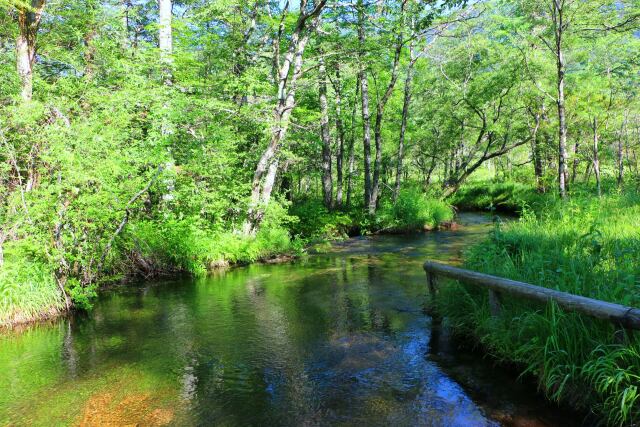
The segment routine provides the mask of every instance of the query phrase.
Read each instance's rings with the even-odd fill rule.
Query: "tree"
[[[36,61],[37,41],[37,35],[45,5],[45,0],[32,0],[27,3],[18,2],[17,9],[19,34],[16,40],[16,64],[17,72],[20,78],[21,86],[21,96],[23,101],[31,101],[33,94],[33,68]]]
[[[365,35],[366,13],[365,6],[362,0],[358,0],[357,6],[358,26],[358,33],[359,47],[358,51],[359,59],[359,71],[358,80],[360,83],[361,107],[363,134],[364,189],[364,205],[371,211],[372,188],[371,177],[371,120],[369,102],[369,91],[368,74],[365,57]]]
[[[274,39],[274,73],[277,77],[277,103],[273,110],[273,122],[269,144],[264,151],[257,164],[254,174],[247,218],[243,228],[245,235],[253,234],[263,218],[265,208],[269,203],[279,165],[278,155],[283,141],[287,132],[292,111],[295,106],[296,85],[303,72],[303,58],[305,49],[311,35],[318,25],[321,13],[327,0],[320,0],[309,8],[307,0],[302,0],[295,25],[289,37],[289,44],[284,57],[280,59],[280,45],[283,41],[284,35],[284,21],[288,13],[288,1],[283,11],[277,35]]]
[[[567,51],[571,45],[579,42],[581,38],[587,37],[593,34],[627,30],[635,24],[640,18],[632,2],[621,2],[614,7],[607,0],[591,0],[587,1],[571,0],[549,0],[542,2],[520,2],[521,11],[532,20],[532,35],[552,54],[555,64],[556,71],[555,82],[555,95],[551,97],[538,83],[538,88],[544,92],[553,99],[557,106],[558,128],[558,189],[561,197],[566,197],[567,193],[568,171],[568,160],[567,145],[568,131],[566,101]]]
[[[158,36],[160,53],[160,59],[163,66],[164,80],[167,85],[171,85],[172,73],[171,69],[172,65],[173,44],[172,27],[172,0],[158,0],[159,18],[159,32]]]
[[[321,56],[319,63],[318,76],[320,115],[320,124],[322,147],[322,183],[324,204],[327,209],[333,208],[333,192],[331,144],[327,99],[327,75],[324,60]]]

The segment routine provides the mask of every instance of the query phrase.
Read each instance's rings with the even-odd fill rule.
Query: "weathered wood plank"
[[[494,291],[516,295],[541,302],[547,302],[554,301],[562,308],[592,316],[597,318],[604,319],[628,329],[640,330],[640,309],[594,299],[512,280],[489,275],[430,261],[424,263],[424,270],[428,273],[435,274],[457,280],[464,283],[487,288]]]

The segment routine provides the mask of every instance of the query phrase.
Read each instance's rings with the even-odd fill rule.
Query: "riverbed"
[[[448,337],[447,331],[433,325],[426,311],[428,297],[421,265],[427,258],[459,264],[465,249],[485,236],[493,225],[490,215],[462,214],[460,229],[409,235],[359,237],[336,244],[326,251],[284,264],[250,266],[225,270],[201,279],[186,278],[116,287],[102,294],[90,315],[73,315],[0,336],[0,425],[287,425],[562,426],[579,425],[580,418],[550,404],[535,392],[535,385],[519,382],[516,373],[506,371],[481,354],[459,349]]]

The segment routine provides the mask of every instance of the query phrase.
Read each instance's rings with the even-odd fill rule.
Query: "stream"
[[[485,236],[492,227],[490,215],[461,214],[459,230],[396,236],[357,237],[334,245],[327,251],[285,264],[254,265],[221,271],[202,279],[186,278],[119,286],[102,293],[90,315],[76,314],[0,336],[0,425],[283,425],[564,426],[579,425],[580,417],[549,403],[535,392],[535,384],[517,378],[517,373],[503,370],[482,354],[458,348],[443,329],[433,327],[425,309],[428,299],[422,263],[427,259],[458,263],[465,249]]]

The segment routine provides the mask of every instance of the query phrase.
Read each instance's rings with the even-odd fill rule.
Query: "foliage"
[[[356,208],[348,210],[330,210],[325,207],[320,199],[310,198],[306,198],[301,200],[297,200],[291,207],[290,214],[299,218],[299,221],[292,226],[292,233],[303,238],[312,240],[337,239],[346,238],[351,232],[359,230],[359,225],[363,217],[361,208]]]
[[[403,231],[408,231],[425,230],[436,228],[442,223],[453,219],[453,211],[450,206],[440,200],[427,196],[418,188],[407,187],[401,190],[395,203],[385,203],[382,207],[375,223],[379,227],[384,230]]]
[[[554,197],[551,195],[542,195],[536,192],[535,186],[527,184],[522,184],[515,182],[496,182],[481,181],[470,183],[464,186],[452,196],[448,199],[450,203],[460,210],[475,210],[496,212],[517,213],[521,213],[526,209],[530,209],[549,201]]]

